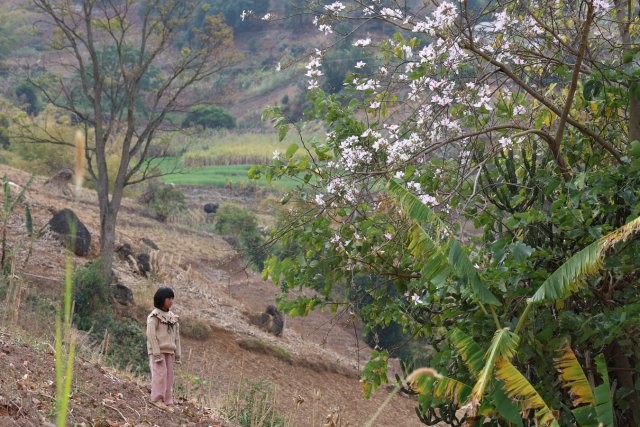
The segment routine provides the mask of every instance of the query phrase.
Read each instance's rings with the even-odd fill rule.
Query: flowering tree
[[[355,311],[369,328],[399,323],[410,335],[431,345],[425,357],[432,366],[476,385],[464,395],[462,383],[437,381],[422,389],[420,412],[423,421],[459,420],[453,409],[467,404],[471,415],[505,419],[524,425],[505,402],[502,384],[493,377],[495,364],[513,363],[539,384],[538,393],[554,407],[572,407],[554,384],[553,351],[567,338],[588,366],[591,353],[604,353],[620,386],[615,397],[618,421],[640,424],[640,411],[637,340],[640,333],[637,242],[618,243],[636,232],[609,234],[637,217],[640,212],[638,185],[640,177],[640,62],[638,10],[631,1],[582,0],[577,2],[539,1],[434,2],[423,9],[408,3],[354,1],[312,5],[317,29],[334,37],[338,22],[354,22],[347,35],[362,52],[341,94],[328,96],[320,90],[325,49],[318,47],[306,66],[312,113],[327,124],[327,138],[306,139],[299,125],[300,144],[293,144],[285,154],[275,153],[272,165],[253,168],[252,176],[269,180],[291,175],[301,184],[282,201],[289,207],[287,220],[273,233],[288,249],[270,259],[264,273],[284,290],[281,305],[294,315],[327,305]],[[484,369],[471,370],[457,355],[453,331],[461,329],[487,352]],[[377,374],[387,352],[376,352],[364,372],[367,393],[386,380]],[[292,128],[276,107],[267,112],[283,137]],[[310,287],[318,291],[315,297],[286,298],[289,288]],[[391,38],[382,37],[373,24],[381,21],[397,30]],[[555,422],[570,423],[572,415],[566,409]],[[506,388],[509,396],[528,402],[526,398]],[[540,416],[538,420],[547,425],[553,420]],[[604,252],[616,255],[603,262]]]

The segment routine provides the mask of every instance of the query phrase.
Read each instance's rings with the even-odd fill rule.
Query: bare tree
[[[233,48],[232,30],[217,16],[208,17],[201,28],[193,28],[193,14],[199,10],[199,0],[80,0],[32,0],[43,18],[45,31],[50,30],[52,47],[59,54],[56,74],[54,83],[35,82],[50,103],[69,112],[72,118],[84,126],[87,136],[86,156],[89,174],[95,180],[100,210],[100,249],[103,277],[110,277],[115,238],[116,221],[125,187],[153,176],[149,160],[150,145],[165,126],[168,113],[186,111],[189,106],[202,102],[203,87],[209,77],[236,62],[238,57]],[[120,159],[115,176],[108,176],[107,155],[116,149]],[[68,143],[51,137],[49,142]]]

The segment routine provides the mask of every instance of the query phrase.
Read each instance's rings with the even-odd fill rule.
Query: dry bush
[[[212,334],[211,327],[206,323],[198,319],[190,317],[180,317],[180,332],[181,336],[199,341],[204,341],[208,339]]]

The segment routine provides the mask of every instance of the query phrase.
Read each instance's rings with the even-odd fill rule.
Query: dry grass
[[[275,357],[289,364],[294,364],[294,357],[285,349],[264,341],[258,339],[247,337],[243,337],[238,340],[238,345],[242,348],[254,352],[270,355]]]
[[[199,341],[204,341],[208,339],[212,334],[211,327],[206,323],[200,320],[190,316],[182,316],[180,319],[180,332],[181,336]]]

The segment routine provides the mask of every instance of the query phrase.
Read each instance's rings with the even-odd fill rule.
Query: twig
[[[41,279],[43,279],[58,282],[64,282],[64,278],[58,278],[42,276],[26,272],[22,271],[21,270],[21,274],[24,275]]]
[[[121,411],[114,407],[104,403],[103,401],[102,405],[113,410],[117,412],[122,418],[125,422],[128,422],[128,419],[123,415]]]

